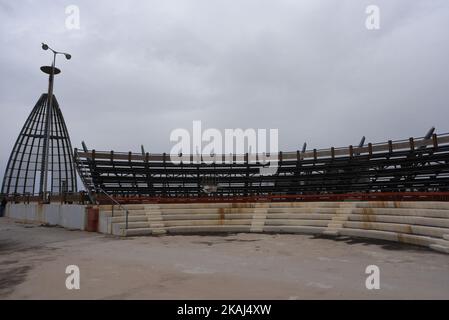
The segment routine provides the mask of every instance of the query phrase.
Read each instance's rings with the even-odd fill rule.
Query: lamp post
[[[45,126],[44,131],[44,138],[42,158],[41,168],[40,187],[40,193],[44,202],[47,202],[48,184],[48,166],[49,158],[50,138],[52,130],[52,115],[53,91],[54,75],[60,73],[60,71],[55,65],[56,61],[56,57],[59,53],[65,56],[67,60],[71,60],[71,55],[67,53],[55,51],[46,44],[42,43],[42,50],[50,50],[53,54],[53,59],[51,67],[47,66],[41,67],[41,71],[49,75],[49,81],[46,114]]]

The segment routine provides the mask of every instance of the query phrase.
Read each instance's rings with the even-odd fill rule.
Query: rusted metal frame
[[[55,154],[55,148],[54,143],[56,139],[56,146],[58,161],[58,185],[59,183],[58,189],[58,193],[62,194],[61,176],[62,172],[61,163],[61,155],[60,142],[58,138],[59,137],[58,133],[60,133],[59,126],[58,116],[57,112],[52,112],[52,117],[51,122],[55,124],[51,126],[50,137],[49,142],[51,142],[50,149],[51,150],[49,159],[51,159],[51,177],[52,175],[51,182],[51,194],[55,193],[55,187],[54,185],[55,179],[54,175],[55,171],[54,158]],[[53,101],[52,106],[54,106],[55,111],[59,108],[56,101]],[[68,186],[69,181],[66,181]],[[64,150],[61,151],[64,153]],[[61,135],[63,137],[62,132]]]
[[[77,192],[77,184],[76,169],[70,137],[67,128],[66,124],[58,103],[55,96],[55,104],[56,108],[55,110],[58,116],[58,124],[60,132],[62,139],[62,151],[64,156],[64,160],[65,174],[67,182],[67,192]],[[61,150],[58,151],[61,152]]]
[[[233,189],[229,189],[231,190]],[[234,187],[234,189],[235,189],[235,188]],[[231,191],[231,192],[232,192],[233,191]]]
[[[97,185],[96,181],[98,182],[98,186],[102,189],[105,190],[105,187],[100,175],[99,174],[96,169],[97,166],[96,161],[96,153],[95,149],[93,149],[91,155],[90,163],[91,171],[91,175],[92,181],[96,187],[96,185]],[[95,189],[96,190],[98,188],[95,188]]]
[[[10,191],[12,186],[12,179],[15,179],[14,189],[16,193],[20,189],[23,193],[27,193],[28,189],[32,194],[36,193],[36,182],[38,167],[42,167],[42,154],[41,145],[45,128],[45,119],[47,115],[48,107],[48,95],[42,94],[26,121],[13,148],[8,166],[2,188],[7,186]],[[50,123],[49,130],[49,143],[52,143],[51,150],[49,147],[49,154],[51,151],[51,161],[54,168],[50,168],[54,178],[56,172],[53,160],[57,158],[59,161],[61,151],[60,142],[64,145],[64,138],[68,138],[67,134],[60,137],[58,133],[64,134],[57,128],[63,120],[62,115],[57,104],[56,98],[52,97],[55,103],[54,109],[51,115],[48,119]],[[54,192],[54,180],[52,178],[50,192]],[[64,172],[61,167],[57,172],[60,178]],[[75,179],[67,179],[68,185],[72,180],[72,185],[76,183]],[[20,152],[19,168],[16,163],[11,163],[11,161],[17,162],[19,154]],[[72,157],[71,169],[75,170]],[[53,139],[58,139],[55,146]],[[69,147],[70,153],[73,152]],[[62,138],[61,142],[58,138]]]
[[[35,138],[37,137],[38,141],[36,161],[34,165],[33,176],[34,174],[33,185],[33,194],[38,194],[37,190],[38,186],[36,184],[36,175],[41,172],[37,170],[40,165],[41,167],[42,160],[42,156],[41,143],[43,138],[44,126],[44,120],[46,107],[47,99],[46,95],[42,95],[41,98],[44,99],[41,103],[40,105],[38,118],[39,118],[38,122],[35,127],[37,129],[35,130],[36,134]],[[34,144],[34,139],[33,141],[33,146]]]
[[[373,148],[372,143],[368,143],[368,158],[370,161],[373,155]],[[377,176],[375,174],[374,179],[375,180],[377,180]],[[374,170],[375,172],[378,170]]]
[[[433,134],[432,137],[433,148],[434,148],[436,152],[438,149],[438,138],[436,134]]]
[[[246,153],[244,159],[244,160],[246,164],[245,178],[244,187],[244,195],[247,196],[249,195],[248,191],[249,185],[249,157],[248,153]]]
[[[165,172],[166,170],[166,155],[164,152],[163,157],[163,166]],[[163,196],[166,196],[166,193],[165,192],[167,191],[163,191]],[[165,183],[163,183],[162,186],[165,187]],[[164,190],[167,188],[162,189]]]
[[[27,185],[28,173],[30,161],[31,160],[32,146],[31,149],[30,154],[27,161],[26,162],[25,174],[23,188],[22,194],[23,193],[29,192],[26,190]],[[23,150],[22,149],[22,154],[21,163],[19,167],[19,171],[21,170],[26,148],[27,148],[30,138],[31,136],[34,142],[35,137],[24,133],[22,133],[27,135],[27,138],[25,143],[21,146]],[[33,128],[31,124],[32,120],[33,119],[38,116],[38,112],[34,114],[32,113],[25,123],[24,127],[27,126],[25,133],[26,132],[32,133],[31,132],[32,128]],[[16,191],[18,184],[18,180],[16,180]],[[20,174],[17,174],[17,179],[19,178]],[[34,194],[34,189],[30,191]],[[20,152],[17,149],[16,152]],[[36,156],[36,160],[37,162],[37,158]],[[33,145],[33,143],[30,144]],[[14,148],[13,151],[14,153]]]
[[[64,151],[67,156],[68,160],[69,159],[67,163],[70,168],[70,172],[71,190],[76,192],[77,188],[77,183],[76,168],[74,160],[73,150],[70,138],[66,124],[63,116],[61,110],[60,112],[59,104],[57,104],[58,106],[57,112],[59,113],[60,122],[60,126],[61,126],[64,133],[65,138],[63,142],[64,148],[65,146],[65,151]]]
[[[133,181],[132,184],[136,189],[137,191],[138,189],[138,184],[135,173],[134,172],[133,167],[133,163],[131,159],[131,155],[132,155],[131,151],[129,151],[128,162],[132,172],[133,172],[132,175],[133,179],[131,180]]]
[[[10,187],[11,189],[11,184],[14,174],[15,166],[16,168],[17,157],[20,149],[23,144],[24,136],[28,127],[30,123],[30,119],[34,116],[34,111],[28,117],[19,135],[13,148],[12,152],[8,161],[6,172],[8,174],[9,169],[9,176],[4,178],[3,186],[7,188],[6,192],[3,189],[2,193],[10,194],[11,192]],[[12,193],[17,193],[17,179],[19,175],[18,173],[16,179],[15,177],[16,182],[14,186],[14,192]],[[39,103],[40,101],[39,99],[34,109],[32,110],[38,110],[40,107]],[[20,172],[20,168],[16,171]],[[9,181],[5,183],[6,179]]]
[[[181,160],[181,163],[180,163],[182,171],[182,178],[183,176],[182,183],[182,188],[183,188],[182,192],[183,196],[186,196],[185,192],[185,188],[186,174],[184,170],[184,161]],[[182,153],[181,156],[182,158]]]
[[[145,161],[144,159],[146,169],[147,171],[146,176],[148,191],[148,195],[151,195],[152,191],[151,177],[151,173],[149,161],[149,154],[147,151],[145,154]]]
[[[398,141],[392,141],[391,149],[394,150],[405,149],[409,147],[409,143],[408,140],[402,140]],[[378,143],[372,145],[373,152],[379,152],[388,150],[388,143]],[[322,149],[317,151],[317,157],[325,157],[329,156],[330,149]],[[438,141],[442,141],[444,143],[449,143],[449,133],[444,135],[438,135]],[[335,148],[335,156],[340,155],[348,153],[347,148]],[[149,161],[157,161],[158,156],[162,162],[163,155],[153,154]],[[143,156],[140,154],[133,154],[133,160],[142,160]],[[312,151],[306,151],[303,156],[305,158],[314,156]],[[357,153],[363,153],[367,152],[367,147],[357,148]],[[423,145],[424,142],[427,146],[426,139],[421,138],[415,142]],[[291,153],[287,153],[285,154],[293,158],[296,157]],[[124,155],[122,154],[117,154],[117,160]],[[100,151],[98,158],[102,157],[101,156]]]
[[[114,152],[112,149],[110,152],[111,163],[114,170],[114,171],[116,178],[119,178],[119,176],[116,169],[115,162],[113,159],[114,159]],[[118,183],[121,188],[122,186],[120,180],[121,179],[118,179]]]
[[[62,114],[59,108],[57,101],[53,102],[56,106],[55,118],[57,125],[56,129],[58,134],[62,137],[61,146],[59,144],[59,139],[57,139],[58,148],[59,170],[59,192],[65,191],[63,193],[76,191],[73,188],[73,183],[71,173],[73,169],[70,165],[74,166],[74,162],[68,153],[68,146],[66,146],[66,141],[65,141],[68,137],[66,135],[61,122],[56,120],[62,117]],[[62,173],[64,173],[64,177],[67,185],[67,190],[62,190],[63,186],[61,183],[62,177]],[[62,162],[61,153],[62,152],[63,161]],[[62,164],[65,167],[62,170]],[[72,150],[69,151],[72,152]]]
[[[232,178],[233,163],[233,159],[231,159],[230,164],[230,168],[228,176],[228,188],[231,188]]]
[[[410,151],[413,152],[415,151],[415,143],[413,137],[410,137],[409,139]]]
[[[34,118],[38,118],[43,114],[40,112],[42,109],[41,107],[36,108],[39,104],[39,99],[38,102],[27,120],[24,125],[24,126],[25,131],[23,131],[19,134],[22,135],[26,134],[27,131],[31,132],[31,131],[33,127],[32,122]],[[26,189],[26,182],[28,178],[28,173],[31,155],[28,159],[25,171],[25,180],[23,188],[23,193],[27,192]],[[24,145],[19,146],[15,151],[14,150],[12,151],[18,153],[21,147],[24,148],[23,151],[22,160],[24,155],[27,144],[28,146],[29,139],[31,135],[27,135],[27,140]],[[33,180],[33,184],[32,191],[31,191],[34,195],[35,191],[34,187],[35,181],[35,176],[36,172],[35,172],[34,171]],[[32,141],[31,145],[34,145],[34,140],[37,138],[34,136],[32,136]],[[36,156],[36,163],[38,160],[39,150]],[[35,132],[37,132],[37,127],[35,127]],[[17,187],[18,183],[16,180],[16,185]],[[19,170],[20,172],[21,167],[20,165]],[[36,167],[35,165],[35,171],[36,171],[37,165]],[[17,139],[19,140],[20,135]],[[32,150],[29,152],[32,153]],[[16,176],[19,177],[19,174]]]
[[[38,166],[41,166],[43,160],[42,157],[42,149],[40,148],[43,148],[41,143],[43,138],[44,126],[44,121],[46,106],[48,99],[47,95],[42,95],[42,99],[46,99],[41,103],[39,119],[40,128],[38,124],[37,126],[36,124],[36,131],[37,133],[37,128],[39,128],[39,137],[37,147],[38,151],[38,155],[36,158],[36,162],[34,166],[34,168],[33,193],[38,194],[37,190],[38,186],[36,184],[36,177],[38,172],[41,173],[38,170]]]
[[[127,203],[186,203],[217,202],[253,202],[262,200],[269,201],[331,201],[354,200],[360,200],[364,201],[369,200],[409,200],[420,201],[418,200],[428,201],[429,199],[439,201],[447,201],[449,197],[449,192],[380,192],[378,193],[357,193],[335,194],[330,194],[324,195],[320,194],[302,195],[269,195],[261,197],[257,197],[253,196],[249,197],[202,197],[176,198],[166,199],[158,197],[152,197],[136,198],[130,197],[122,198],[118,197],[117,200],[124,204]]]

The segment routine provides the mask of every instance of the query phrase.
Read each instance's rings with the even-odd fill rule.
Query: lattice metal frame
[[[232,163],[214,164],[196,163],[185,163],[175,164],[170,161],[170,154],[148,154],[110,152],[90,150],[75,150],[75,158],[81,178],[88,191],[95,192],[100,189],[114,196],[141,196],[166,198],[199,197],[208,196],[203,189],[204,181],[211,178],[217,186],[217,191],[211,193],[210,196],[221,197],[234,197],[280,195],[322,195],[342,194],[358,192],[370,193],[395,192],[449,192],[449,134],[434,135],[430,138],[421,138],[375,144],[369,143],[367,147],[352,147],[278,153],[278,172],[270,176],[260,175],[260,164],[248,162],[248,156],[234,155]],[[239,163],[235,161],[238,157],[245,160]],[[186,155],[192,161],[193,156]]]
[[[2,194],[12,195],[15,194],[41,194],[44,189],[42,182],[42,178],[46,124],[49,119],[48,160],[48,178],[46,191],[55,194],[69,193],[77,191],[77,185],[76,170],[74,164],[72,146],[64,119],[55,96],[52,96],[53,100],[51,104],[51,110],[48,106],[49,100],[49,94],[42,94],[26,121],[17,139],[10,156],[3,181],[2,188]],[[49,117],[46,115],[50,111]]]

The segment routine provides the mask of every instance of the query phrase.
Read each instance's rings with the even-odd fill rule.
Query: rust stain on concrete
[[[376,218],[372,208],[363,208],[362,211],[362,220],[365,222],[375,222],[376,220]]]
[[[220,224],[223,225],[224,223],[225,217],[225,213],[224,208],[220,208],[219,210],[220,218],[219,216],[220,222]]]

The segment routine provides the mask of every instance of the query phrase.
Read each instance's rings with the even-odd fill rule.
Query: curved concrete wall
[[[320,234],[332,236],[348,236],[380,239],[425,246],[443,252],[449,253],[449,202],[281,202],[277,203],[215,203],[126,205],[129,212],[128,229],[125,229],[125,213],[117,207],[107,206],[100,206],[100,232],[124,236],[228,232],[254,232]]]

